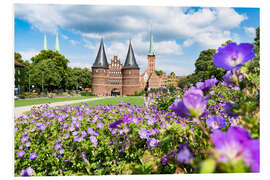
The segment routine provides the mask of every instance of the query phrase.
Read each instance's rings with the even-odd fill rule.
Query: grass
[[[140,96],[130,96],[126,97],[122,97],[108,98],[97,100],[80,103],[74,104],[71,105],[78,105],[86,103],[90,105],[91,106],[102,105],[106,105],[113,104],[111,105],[119,104],[121,101],[132,104],[133,105],[137,104],[138,106],[142,106],[144,103],[144,98]]]
[[[113,104],[111,105],[119,104],[121,101],[132,104],[133,105],[137,104],[138,106],[142,106],[144,103],[144,98],[140,96],[129,96],[127,97],[118,97],[108,98],[97,100],[89,101],[80,103],[72,104],[71,105],[75,106],[80,105],[86,103],[90,105],[91,106],[102,105],[106,105]],[[32,112],[33,111],[28,111],[24,113],[27,114],[31,114]],[[65,107],[65,105],[60,107]]]
[[[77,96],[75,97],[64,97],[48,98],[32,99],[25,99],[19,100],[15,100],[15,107],[27,106],[32,105],[43,104],[56,102],[60,102],[74,100],[86,99],[94,97],[95,96]]]

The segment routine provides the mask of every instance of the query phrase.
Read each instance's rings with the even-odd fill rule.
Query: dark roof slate
[[[124,65],[123,69],[134,68],[138,68],[139,70],[139,67],[136,61],[135,57],[131,43],[132,42],[130,42],[128,51],[126,59]]]
[[[106,55],[104,46],[103,39],[101,39],[101,41],[98,53],[95,61],[92,67],[99,68],[108,68],[109,66],[108,64]]]

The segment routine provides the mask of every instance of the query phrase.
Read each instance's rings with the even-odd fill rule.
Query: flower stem
[[[195,119],[195,123],[196,121],[206,135],[209,137],[210,137],[209,133],[208,132],[199,119],[199,118],[196,117]]]

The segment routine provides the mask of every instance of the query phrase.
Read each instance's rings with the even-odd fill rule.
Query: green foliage
[[[211,159],[208,159],[204,161],[201,163],[201,166],[200,173],[210,173],[214,172],[216,167],[216,163],[215,160]]]
[[[42,91],[42,85],[45,92],[49,91],[50,92],[56,90],[61,90],[62,92],[67,89],[77,89],[90,88],[91,86],[92,72],[87,68],[74,68],[68,67],[69,60],[67,59],[57,51],[47,50],[42,50],[39,54],[31,58],[32,64],[28,61],[23,61],[19,53],[15,52],[14,56],[16,60],[24,65],[24,68],[17,68],[15,74],[15,85],[16,87],[20,84],[22,92],[29,91],[29,82],[31,90],[33,84],[38,93]]]
[[[92,75],[91,71],[87,68],[78,68],[76,67],[72,68],[68,67],[67,74],[68,74],[67,79],[67,84],[66,84],[68,89],[79,89],[80,87],[83,88],[89,88],[91,87]]]
[[[155,70],[155,73],[159,76],[160,76],[165,73],[166,72],[164,72],[161,70]]]
[[[88,91],[81,91],[80,94],[82,96],[94,96],[94,94],[92,92]]]
[[[16,68],[15,71],[14,77],[15,81],[15,87],[20,87],[20,95],[21,95],[26,91],[29,89],[28,81],[29,71],[31,67],[29,61],[23,61],[22,57],[20,53],[15,52],[14,55],[15,60],[22,64],[25,67],[20,68]]]

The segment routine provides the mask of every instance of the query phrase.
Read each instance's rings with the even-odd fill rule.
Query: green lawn
[[[132,104],[133,105],[137,104],[138,106],[142,106],[144,103],[144,98],[140,96],[130,96],[126,97],[121,97],[109,98],[97,100],[92,101],[84,102],[83,103],[87,103],[91,106],[100,105],[107,105],[111,104],[113,105],[121,103],[119,102],[121,101]],[[79,103],[75,104],[71,104],[73,105],[77,105],[82,104],[82,103]]]
[[[63,97],[49,98],[33,99],[29,99],[15,100],[15,107],[26,106],[32,105],[43,104],[57,102],[67,101],[74,100],[86,99],[91,98],[96,96],[78,96],[76,97]]]

